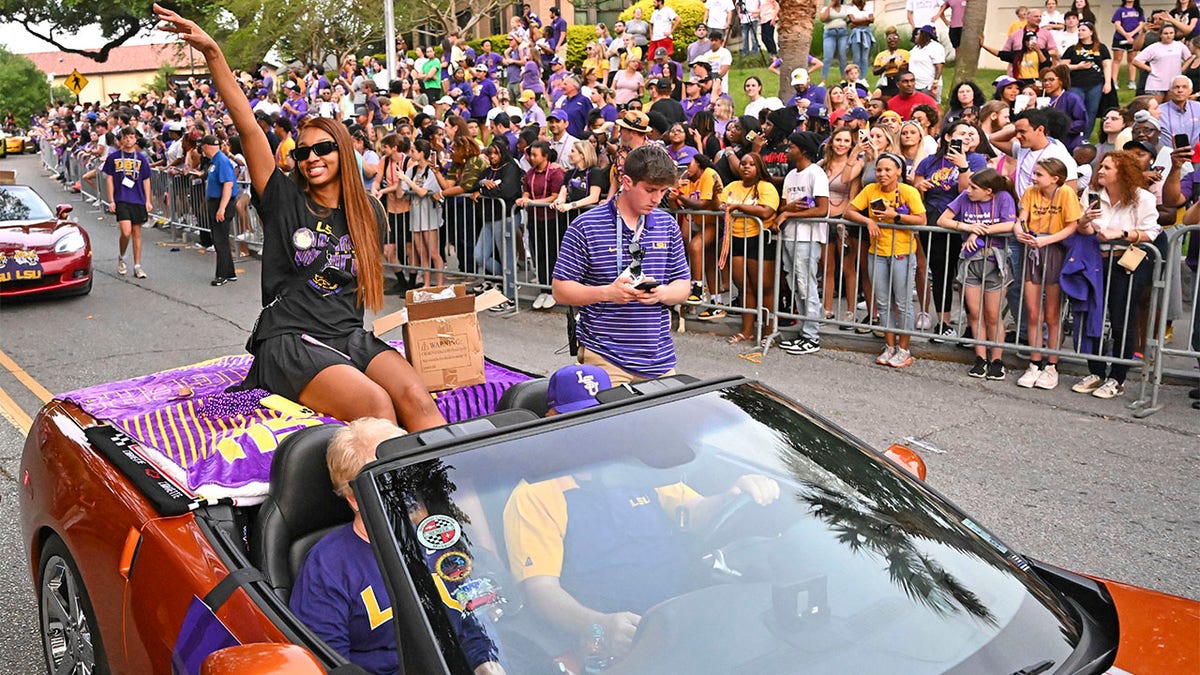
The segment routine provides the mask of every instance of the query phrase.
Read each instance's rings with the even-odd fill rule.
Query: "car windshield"
[[[744,383],[680,399],[657,402],[512,438],[381,472],[376,477],[402,558],[451,669],[473,668],[471,636],[451,625],[448,617],[474,615],[510,672],[716,673],[951,672],[1011,673],[1047,660],[1061,665],[1082,639],[1078,618],[1021,557],[900,469],[762,385]]]
[[[30,188],[23,186],[0,186],[0,223],[7,221],[21,221],[54,219],[54,214],[42,199]]]

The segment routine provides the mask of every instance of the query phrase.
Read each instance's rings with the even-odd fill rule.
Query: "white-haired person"
[[[375,460],[378,444],[406,433],[390,421],[377,418],[360,418],[339,429],[330,441],[326,458],[330,477],[336,493],[346,499],[355,515],[352,522],[329,533],[310,550],[302,564],[289,603],[292,611],[323,640],[351,662],[372,673],[396,673],[399,664],[395,627],[391,622],[392,611],[381,606],[389,599],[355,496],[349,484],[367,463]],[[474,675],[497,675],[505,672],[500,663],[500,651],[476,615],[447,603],[446,613]],[[425,504],[417,503],[410,507],[409,518],[418,523],[428,515]],[[435,584],[463,584],[466,580],[446,582],[436,575],[431,575]],[[452,598],[453,588],[448,588],[444,598]]]

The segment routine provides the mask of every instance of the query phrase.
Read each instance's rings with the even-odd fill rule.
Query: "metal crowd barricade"
[[[1152,329],[1147,331],[1156,342],[1153,349],[1152,367],[1144,369],[1139,399],[1130,405],[1136,418],[1146,418],[1164,407],[1159,399],[1160,389],[1165,375],[1194,380],[1198,377],[1194,362],[1200,361],[1200,271],[1195,266],[1195,250],[1200,244],[1200,225],[1188,225],[1167,229],[1167,257],[1159,295],[1163,299],[1160,304],[1162,309],[1157,316],[1152,315]],[[1182,252],[1185,238],[1189,239],[1192,282],[1182,288],[1183,313],[1174,323],[1174,332],[1182,347],[1170,347],[1166,340],[1170,318],[1166,298],[1174,283],[1182,281],[1186,262],[1176,258]],[[1173,357],[1183,361],[1178,368],[1167,364],[1167,359]]]
[[[571,220],[582,211],[561,212],[551,207],[551,200],[530,200],[525,207],[519,209],[519,226],[515,228],[512,244],[515,250],[518,269],[515,280],[517,292],[514,298],[518,312],[521,302],[521,289],[531,289],[539,293],[552,293],[552,277],[563,235]]]
[[[1105,319],[1105,337],[1099,341],[1098,352],[1083,353],[1069,348],[1064,338],[1057,349],[1041,346],[1035,350],[1044,356],[1051,355],[1073,362],[1100,361],[1107,364],[1143,368],[1149,360],[1162,361],[1154,358],[1161,331],[1148,331],[1143,342],[1135,344],[1141,349],[1142,359],[1121,356],[1130,340],[1136,340],[1138,317],[1154,316],[1162,303],[1164,260],[1154,244],[1144,243],[1138,246],[1148,254],[1142,264],[1151,264],[1151,284],[1144,316],[1139,310],[1140,298],[1128,297],[1124,309],[1126,320],[1121,344],[1112,345],[1109,339],[1113,331],[1109,321],[1110,309],[1107,293],[1101,310]],[[793,309],[800,280],[788,277],[792,270],[785,269],[783,247],[789,243],[781,240],[776,271],[776,300],[772,312],[776,320],[812,321],[820,324],[851,328],[861,333],[884,332],[913,337],[936,337],[945,341],[970,346],[998,347],[1006,351],[1036,351],[1031,347],[1016,341],[986,339],[976,335],[966,336],[958,329],[954,335],[936,336],[929,331],[902,327],[884,327],[871,322],[875,311],[873,293],[866,295],[867,313],[861,319],[846,315],[839,320],[834,302],[835,315],[832,319],[819,309],[814,317]],[[854,265],[843,275],[836,275],[836,284],[848,278],[870,283],[872,290],[877,280],[874,269],[861,276],[866,259],[861,257],[851,261],[847,252],[854,242],[870,242],[864,226],[842,219],[788,219],[793,223],[814,224],[827,223],[829,235],[835,242],[830,250],[837,252],[835,261],[823,254],[816,271],[823,276],[827,265],[837,262],[839,266]],[[966,312],[963,290],[958,288],[948,312],[955,326],[962,326]],[[889,225],[885,229],[906,230],[928,240],[927,235],[961,233],[927,226]],[[1015,307],[1008,306],[1018,326],[1024,319],[1026,311],[1023,292]],[[954,255],[945,265],[953,264],[953,269],[944,270],[948,285],[956,284],[958,264],[957,247]],[[848,312],[854,312],[858,297],[843,286],[840,290]],[[1065,294],[1061,297],[1060,330],[1066,330],[1069,301]],[[920,304],[919,287],[915,279],[910,289],[914,310]],[[989,235],[1009,240],[1006,255],[1013,243],[1010,235]],[[1084,327],[1072,325],[1072,331],[1078,333]],[[888,274],[896,263],[894,259],[889,262]],[[852,232],[860,233],[858,237],[848,236]],[[1105,282],[1105,289],[1111,288],[1111,283]],[[1003,323],[1003,308],[999,319]]]
[[[57,151],[52,142],[47,138],[43,137],[39,142],[39,147],[40,157],[44,167],[48,171],[55,173],[59,173],[59,159]]]
[[[509,263],[514,258],[510,248],[514,230],[511,205],[498,198],[457,196],[445,200],[436,211],[438,222],[434,228],[426,230],[428,223],[414,223],[413,218],[421,211],[412,209],[412,204],[402,207],[403,213],[388,213],[389,226],[386,241],[389,246],[389,260],[384,263],[385,268],[405,274],[430,275],[431,284],[437,285],[439,276],[443,282],[469,280],[473,283],[486,281],[502,285],[510,299],[515,296],[515,266]],[[483,229],[493,226],[499,237],[493,235],[492,228],[484,239]],[[417,197],[408,191],[405,195],[411,200]]]

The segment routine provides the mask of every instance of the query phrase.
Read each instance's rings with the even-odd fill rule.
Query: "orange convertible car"
[[[1200,673],[1200,603],[1077,574],[1022,556],[924,483],[921,460],[901,447],[882,454],[760,383],[739,378],[700,382],[681,376],[600,392],[601,406],[544,419],[546,382],[489,365],[488,385],[438,395],[451,425],[387,441],[352,485],[387,589],[370,595],[372,622],[390,623],[400,646],[393,673],[471,673],[452,612],[475,617],[506,673],[1173,673]],[[233,358],[64,395],[42,409],[27,440],[20,470],[22,530],[38,598],[47,663],[52,672],[187,673],[356,672],[354,665],[297,620],[286,602],[299,567],[316,540],[352,518],[346,502],[332,493],[323,458],[334,423],[299,407],[250,393],[222,393],[246,364]],[[567,622],[534,579],[547,579],[590,617],[620,616],[632,627],[624,637],[603,632],[607,622]]]

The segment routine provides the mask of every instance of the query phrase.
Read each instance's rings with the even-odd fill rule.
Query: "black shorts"
[[[116,219],[119,221],[128,221],[135,225],[141,225],[147,222],[148,216],[146,208],[144,204],[138,204],[123,202],[117,202],[115,208]]]
[[[299,334],[280,335],[258,343],[255,349],[255,358],[240,389],[260,388],[298,402],[301,392],[316,375],[328,367],[336,365],[351,365],[363,373],[375,357],[387,351],[394,351],[392,347],[365,329],[359,329],[349,335],[337,338],[319,340],[320,344],[307,341]]]
[[[1111,45],[1114,51],[1133,51],[1133,43],[1122,36],[1118,33],[1114,33]]]
[[[748,257],[757,259],[759,254],[759,240],[765,236],[761,232],[759,235],[748,237],[742,237],[732,236],[730,254],[733,257]],[[776,246],[773,239],[771,242],[763,241],[763,260],[772,261],[776,260]]]
[[[956,28],[952,26],[949,30],[949,38],[952,46],[956,49],[960,47],[962,38],[963,28],[961,27]]]

